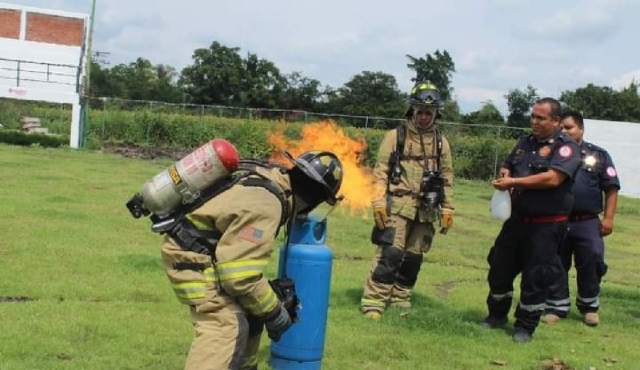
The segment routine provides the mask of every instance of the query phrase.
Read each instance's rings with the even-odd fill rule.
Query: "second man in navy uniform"
[[[604,260],[604,247],[603,237],[611,234],[620,184],[616,169],[610,156],[606,150],[583,140],[584,124],[582,115],[577,112],[567,112],[562,115],[561,124],[565,132],[580,145],[582,162],[573,187],[575,201],[570,220],[569,232],[561,250],[562,259],[567,273],[570,269],[572,254],[575,262],[578,292],[576,299],[576,306],[583,315],[584,324],[595,327],[601,321],[598,314],[601,277],[607,272],[607,266]],[[562,279],[552,286],[547,302],[546,314],[542,318],[542,322],[555,323],[568,314],[570,305],[568,282],[568,275],[564,274]],[[604,217],[598,218],[602,212]]]
[[[561,110],[559,102],[551,98],[542,98],[534,104],[531,115],[531,134],[521,138],[503,164],[500,171],[501,177],[493,182],[494,189],[510,190],[512,194],[512,215],[504,223],[487,258],[490,268],[488,275],[490,291],[487,299],[488,315],[482,323],[483,327],[492,328],[506,324],[513,297],[513,282],[518,274],[522,272],[520,301],[515,312],[515,331],[512,338],[515,342],[530,342],[545,307],[549,285],[561,278],[564,270],[558,253],[561,241],[566,234],[568,218],[573,206],[574,198],[571,190],[574,176],[580,164],[579,148],[575,141],[563,133],[559,125]]]

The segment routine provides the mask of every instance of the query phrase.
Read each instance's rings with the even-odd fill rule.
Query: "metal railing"
[[[14,59],[0,58],[0,79],[15,81],[15,86],[20,87],[22,82],[33,82],[62,85],[75,86],[77,92],[79,92],[81,69],[79,66],[65,64],[49,63]]]

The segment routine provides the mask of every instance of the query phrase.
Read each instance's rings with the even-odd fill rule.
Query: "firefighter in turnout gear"
[[[368,318],[379,319],[388,305],[403,308],[411,308],[411,297],[423,260],[423,254],[430,249],[435,232],[434,224],[438,224],[441,233],[446,234],[453,222],[453,174],[451,150],[448,142],[437,129],[435,122],[444,104],[436,87],[431,82],[420,82],[413,88],[409,97],[405,123],[396,129],[387,132],[380,146],[374,171],[374,188],[376,193],[372,204],[375,224],[371,235],[372,243],[377,246],[370,273],[365,283],[360,309]]]
[[[334,154],[327,152],[307,152],[293,160],[292,168],[256,165],[252,172],[186,215],[181,225],[166,235],[162,248],[162,256],[166,273],[179,300],[189,306],[195,335],[186,362],[186,370],[257,369],[257,352],[262,331],[265,327],[269,338],[276,342],[292,323],[291,317],[263,273],[273,249],[273,243],[280,228],[298,214],[306,214],[324,201],[335,206],[343,175],[342,165]]]

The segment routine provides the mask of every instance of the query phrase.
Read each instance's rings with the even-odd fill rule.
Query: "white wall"
[[[20,87],[27,88],[35,88],[43,90],[59,92],[76,92],[76,83],[78,72],[82,71],[80,63],[82,59],[82,49],[78,47],[49,44],[37,42],[0,38],[0,58],[20,61]],[[0,84],[17,87],[17,62],[0,60]],[[46,63],[66,66],[67,67],[41,64],[37,63]],[[51,73],[47,78],[46,72]]]
[[[602,147],[609,152],[613,160],[617,170],[621,184],[621,189],[620,194],[635,197],[640,197],[640,123],[634,123],[596,120],[591,120],[587,119],[585,122],[584,140]]]
[[[0,97],[27,100],[33,100],[71,104],[73,109],[70,136],[70,146],[76,148],[80,146],[81,134],[81,110],[79,89],[85,75],[86,59],[86,49],[84,45],[88,37],[89,26],[85,26],[85,32],[83,46],[71,46],[29,41],[25,41],[26,13],[33,12],[82,19],[88,25],[89,16],[81,14],[9,4],[0,2],[0,8],[22,10],[22,18],[20,36],[18,40],[5,38],[0,38],[0,58],[10,60],[0,60],[0,86]],[[16,61],[20,61],[20,74],[17,73],[18,65]]]

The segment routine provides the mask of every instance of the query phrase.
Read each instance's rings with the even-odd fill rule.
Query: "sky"
[[[559,97],[563,91],[576,89],[589,83],[616,88],[626,86],[634,79],[640,82],[640,49],[638,45],[640,0],[395,0],[325,0],[321,1],[259,0],[97,0],[92,50],[109,53],[110,66],[144,57],[153,63],[173,66],[179,71],[191,63],[194,49],[209,47],[214,40],[228,47],[238,47],[243,58],[250,52],[275,63],[282,73],[300,72],[305,76],[319,80],[323,84],[338,88],[363,71],[384,72],[394,76],[401,90],[409,92],[415,73],[407,67],[407,54],[418,58],[439,50],[448,50],[457,68],[452,79],[453,94],[464,114],[476,110],[490,99],[503,113],[508,110],[504,96],[511,89],[523,89],[530,84],[543,96]],[[91,0],[0,0],[13,4],[91,14]]]

